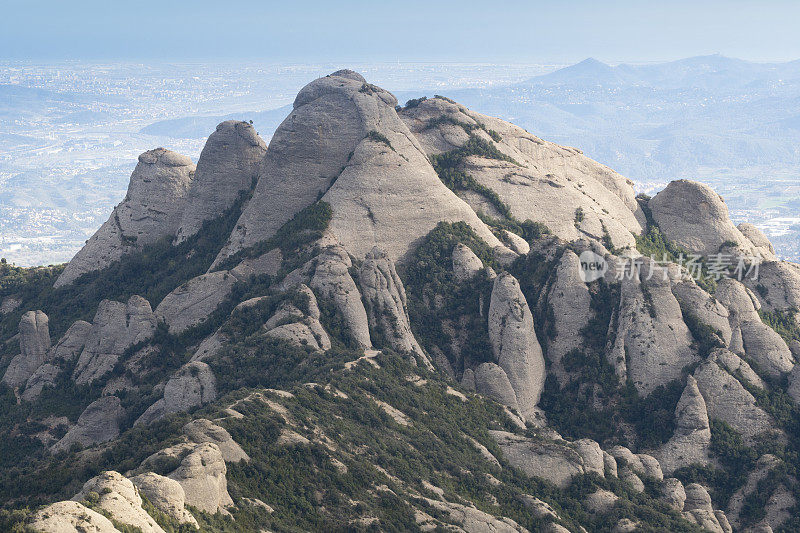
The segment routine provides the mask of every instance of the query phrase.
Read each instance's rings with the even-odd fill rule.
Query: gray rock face
[[[765,261],[760,264],[757,279],[747,276],[743,281],[752,289],[764,308],[768,310],[781,309],[779,310],[800,309],[800,266],[794,263],[783,261]]]
[[[682,511],[684,508],[684,503],[686,499],[686,494],[683,484],[678,479],[672,478],[667,478],[661,486],[662,497],[660,498],[671,507],[678,511]]]
[[[50,360],[63,360],[69,362],[80,354],[86,343],[92,329],[92,324],[82,320],[78,320],[71,325],[59,341],[52,347],[52,351],[50,355]]]
[[[468,506],[452,502],[425,498],[426,503],[441,514],[447,517],[445,521],[457,525],[457,530],[466,533],[483,533],[487,532],[498,533],[528,533],[528,530],[507,517],[497,517],[480,510],[473,506]],[[431,517],[427,517],[420,525],[423,530],[433,529],[435,522]]]
[[[304,284],[299,284],[296,288],[297,292],[306,300],[306,311],[301,310],[289,301],[284,301],[277,310],[263,326],[267,336],[285,340],[299,347],[305,347],[317,351],[324,351],[330,349],[331,341],[320,321],[320,312],[316,298],[312,290]]]
[[[711,436],[710,426],[705,402],[694,377],[688,375],[686,386],[676,407],[675,415],[676,419],[676,429],[671,439],[652,454],[659,460],[663,471],[667,474],[671,474],[679,468],[693,464],[708,464],[710,460],[709,451]]]
[[[633,276],[626,276],[621,283],[619,312],[615,343],[607,355],[609,362],[616,368],[617,374],[623,381],[629,377],[641,395],[647,396],[658,386],[679,378],[684,367],[697,361],[699,357],[692,346],[693,339],[684,321],[680,306],[672,292],[669,279],[665,280],[663,270],[645,262]],[[654,269],[651,277],[649,268]]]
[[[77,502],[71,501],[60,501],[42,508],[34,516],[30,524],[31,530],[44,533],[119,533],[110,520],[101,514],[88,508]]]
[[[149,424],[156,420],[173,413],[185,412],[195,407],[211,402],[216,399],[216,380],[209,366],[201,361],[195,361],[186,364],[167,381],[164,387],[164,397],[152,405],[137,419],[136,424]]]
[[[465,221],[492,246],[501,244],[469,207],[441,183],[416,139],[395,112],[396,99],[389,92],[366,83],[360,75],[338,72],[312,82],[302,89],[295,100],[293,111],[275,132],[261,168],[256,189],[220,258],[269,238],[296,213],[316,200],[322,192],[333,211],[330,230],[349,252],[360,258],[377,245],[396,261],[408,252],[412,244],[432,230],[439,221]]]
[[[104,268],[128,253],[168,235],[174,235],[184,209],[186,196],[196,168],[189,158],[159,147],[139,155],[139,163],[131,176],[126,197],[114,210],[109,218],[69,263],[54,285],[59,288],[72,282],[83,274]]]
[[[684,517],[696,523],[707,530],[718,533],[725,533],[726,529],[721,525],[717,514],[724,518],[724,514],[719,511],[715,511],[712,506],[711,498],[707,491],[703,486],[693,482],[685,487]],[[727,523],[727,519],[723,520]]]
[[[490,430],[489,433],[501,449],[505,458],[513,466],[532,476],[548,480],[562,488],[566,487],[574,476],[587,473],[587,466],[580,453],[567,443],[540,439],[530,439],[506,432]]]
[[[41,311],[28,311],[22,317],[19,324],[19,341],[21,353],[11,360],[2,381],[10,387],[18,387],[24,384],[31,376],[47,359],[47,355],[51,342],[49,332],[49,320],[46,314]]]
[[[227,490],[226,467],[222,454],[218,446],[212,443],[202,443],[193,448],[191,452],[182,459],[179,467],[167,476],[179,482],[184,490],[186,498],[186,503],[206,512],[213,513],[224,510],[233,503]]]
[[[417,355],[431,367],[427,357],[412,333],[407,310],[406,293],[393,263],[386,253],[375,247],[366,257],[359,271],[359,279],[363,300],[368,311],[368,318],[374,329],[382,334],[392,349],[401,352],[408,352]]]
[[[743,387],[741,383],[721,366],[716,353],[712,353],[708,360],[699,366],[694,374],[699,389],[705,401],[708,413],[711,418],[716,418],[724,421],[740,432],[746,442],[751,443],[756,436],[773,428],[774,422],[766,412],[756,405],[755,398]]]
[[[620,249],[636,245],[632,234],[641,233],[644,218],[634,198],[632,183],[613,171],[583,155],[579,150],[546,142],[510,123],[471,111],[458,104],[438,98],[432,98],[400,113],[402,119],[418,139],[427,155],[440,154],[463,146],[472,134],[493,145],[517,163],[471,156],[463,162],[462,169],[482,185],[495,191],[519,220],[529,219],[543,223],[558,237],[569,241],[587,237],[600,243],[606,231],[614,245]],[[481,195],[464,193],[463,198],[475,209],[491,214],[491,208]],[[497,141],[484,131],[475,127],[480,125],[498,133],[501,139]],[[583,221],[576,227],[575,220],[577,206],[584,212]]]
[[[794,368],[789,377],[789,380],[787,392],[796,402],[800,404],[800,364]]]
[[[187,523],[198,528],[197,520],[185,507],[185,493],[181,485],[176,481],[166,477],[150,472],[130,478],[134,485],[158,510],[181,523]]]
[[[112,396],[105,396],[90,404],[79,417],[76,424],[70,428],[64,437],[51,447],[51,452],[56,453],[67,450],[76,443],[84,447],[108,441],[117,437],[120,431],[119,425],[125,415],[125,411],[122,407],[119,398]]]
[[[702,323],[707,325],[720,333],[719,338],[726,346],[730,345],[732,334],[728,310],[717,299],[713,298],[705,291],[691,281],[682,281],[672,286],[672,292],[683,310],[692,314]]]
[[[563,357],[573,349],[580,349],[583,344],[582,329],[586,327],[591,317],[591,298],[587,285],[579,278],[580,262],[578,257],[572,250],[566,250],[563,254],[557,268],[554,281],[548,295],[548,302],[552,309],[556,336],[548,342],[547,349],[548,359],[551,364],[547,371],[556,376],[562,386],[570,379],[563,366],[562,361]]]
[[[462,243],[458,243],[453,249],[452,258],[453,271],[457,281],[465,281],[471,279],[483,269],[483,263],[470,248]]]
[[[731,497],[726,513],[733,527],[738,530],[742,529],[741,514],[747,497],[761,489],[757,484],[768,476],[770,472],[781,466],[781,460],[770,454],[766,454],[759,459],[754,470],[749,473],[746,483]],[[766,514],[759,525],[776,529],[792,516],[790,511],[796,502],[792,494],[782,483],[773,488],[773,493],[769,495],[765,508]]]
[[[367,314],[357,287],[349,272],[352,263],[346,250],[340,246],[333,246],[325,249],[317,259],[316,268],[310,283],[311,288],[318,292],[320,297],[331,302],[342,317],[348,328],[350,334],[356,343],[365,348],[370,348],[371,344]]]
[[[250,459],[248,455],[233,439],[227,430],[206,419],[196,419],[186,424],[183,429],[184,433],[190,440],[199,444],[210,442],[218,446],[222,455],[223,459],[227,462],[249,461]]]
[[[86,384],[104,376],[112,369],[122,355],[129,347],[152,338],[156,329],[156,318],[148,301],[139,296],[132,296],[126,304],[104,299],[99,305],[84,346],[73,373],[73,378],[77,384]]]
[[[667,238],[692,252],[708,255],[717,253],[724,243],[735,243],[738,252],[748,255],[755,255],[755,247],[730,221],[727,207],[722,198],[706,185],[688,180],[677,180],[672,182],[663,190],[650,200],[649,205],[656,223]]]
[[[195,176],[187,195],[185,208],[177,231],[176,242],[180,242],[193,235],[201,228],[203,222],[219,216],[232,206],[241,192],[249,190],[257,174],[258,168],[266,153],[266,145],[249,123],[231,120],[218,125],[215,132],[210,135],[198,159]]]
[[[618,497],[612,492],[601,489],[588,495],[583,502],[585,507],[590,511],[594,513],[606,513],[616,504]]]
[[[516,279],[508,273],[499,275],[495,280],[491,297],[488,321],[489,336],[493,352],[499,366],[504,370],[515,393],[520,412],[526,418],[535,419],[536,409],[545,381],[545,367],[543,355],[534,330],[532,314]]]
[[[164,321],[169,327],[170,333],[177,334],[204,321],[229,295],[234,285],[238,280],[234,275],[227,271],[217,271],[195,277],[174,290],[161,301],[155,311],[158,320]]]
[[[53,386],[58,376],[61,372],[60,368],[49,363],[45,363],[38,368],[26,382],[25,389],[21,396],[24,401],[34,401],[42,392],[45,386]]]
[[[116,521],[139,529],[144,533],[164,533],[164,531],[142,507],[142,500],[132,481],[113,471],[107,471],[91,479],[84,484],[82,490],[71,499],[80,502],[86,500],[91,492],[98,495],[97,505],[109,514]]]
[[[475,391],[515,410],[519,413],[519,406],[517,400],[516,394],[504,370],[499,366],[493,363],[482,363],[473,371],[469,369],[469,376],[473,376],[474,386]],[[464,376],[467,381],[469,380],[466,370]],[[469,386],[468,381],[465,386]]]
[[[754,225],[750,223],[740,223],[736,228],[751,242],[759,256],[766,260],[775,259],[775,253],[773,245],[765,235]]]

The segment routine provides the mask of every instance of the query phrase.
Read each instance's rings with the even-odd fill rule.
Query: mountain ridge
[[[0,433],[1,497],[13,510],[0,512],[0,525],[42,531],[105,531],[404,530],[456,527],[466,531],[790,531],[797,526],[800,356],[800,266],[777,260],[767,238],[751,225],[733,226],[723,199],[704,184],[678,180],[652,198],[635,195],[631,181],[573,148],[555,145],[505,121],[474,112],[446,97],[412,100],[405,105],[355,72],[342,70],[308,84],[267,146],[247,122],[223,122],[211,137],[196,167],[185,157],[160,148],[141,155],[126,199],[70,265],[31,270],[1,265]],[[597,278],[584,279],[586,256],[607,265]],[[760,264],[759,278],[737,277],[734,266]],[[718,270],[713,256],[730,256],[731,266]],[[685,260],[698,254],[697,273]]]

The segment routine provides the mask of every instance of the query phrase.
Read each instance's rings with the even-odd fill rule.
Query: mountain
[[[267,146],[248,122],[225,120],[212,132],[197,162],[161,147],[141,154],[122,203],[68,265],[25,269],[0,263],[0,528],[4,531],[432,531],[796,531],[800,526],[800,366],[800,265],[777,260],[771,242],[752,224],[733,225],[723,198],[698,181],[675,180],[655,196],[634,195],[633,182],[574,148],[554,144],[508,122],[472,110],[446,97],[421,98],[400,106],[392,94],[343,69],[304,86]],[[608,71],[593,61],[580,69]]]

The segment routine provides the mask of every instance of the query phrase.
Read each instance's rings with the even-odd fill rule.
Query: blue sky
[[[344,0],[331,2],[312,0],[288,2],[219,0],[167,1],[0,0],[0,59],[24,59],[256,59],[285,62],[369,61],[574,62],[590,56],[610,62],[664,60],[713,53],[762,61],[800,59],[800,1],[680,0],[644,1],[618,0],[592,1],[516,1],[494,0],[452,2],[447,0],[389,2]]]

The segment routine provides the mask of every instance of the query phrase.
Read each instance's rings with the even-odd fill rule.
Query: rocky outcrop
[[[31,377],[27,380],[24,391],[21,396],[24,401],[33,401],[39,397],[46,386],[55,386],[56,380],[61,372],[61,368],[52,364],[46,363],[38,368]]]
[[[765,411],[756,405],[755,399],[734,376],[729,373],[719,362],[719,351],[715,351],[694,373],[698,388],[704,398],[709,417],[722,420],[741,433],[747,443],[752,443],[757,435],[771,430],[774,426],[774,421]]]
[[[227,489],[227,483],[226,476],[227,470],[223,456],[218,446],[210,442],[199,444],[181,444],[161,451],[145,460],[143,466],[148,467],[179,462],[177,468],[167,473],[167,477],[178,482],[184,490],[186,504],[213,514],[218,511],[225,512],[225,508],[233,504]]]
[[[499,275],[495,280],[492,292],[489,310],[488,325],[489,336],[494,356],[498,364],[506,374],[515,394],[520,413],[526,418],[532,419],[536,418],[536,408],[544,385],[545,375],[545,367],[543,355],[534,330],[532,314],[516,279],[508,273]]]
[[[686,493],[683,485],[681,481],[675,478],[669,478],[664,480],[664,482],[661,486],[661,500],[663,501],[672,508],[678,511],[682,511],[684,509],[684,505],[686,498]]]
[[[693,339],[683,319],[681,308],[671,289],[671,283],[665,271],[649,262],[640,262],[631,276],[625,276],[621,283],[615,342],[607,354],[608,360],[616,369],[618,377],[623,381],[630,379],[641,395],[647,396],[658,386],[680,378],[684,367],[698,361],[699,357],[692,345]]]
[[[110,520],[98,512],[94,511],[75,501],[61,501],[47,506],[36,512],[29,525],[31,530],[41,533],[118,533],[118,531]]]
[[[708,464],[710,460],[709,453],[711,438],[710,426],[705,402],[694,377],[688,375],[686,386],[676,407],[675,414],[676,426],[675,431],[671,439],[652,454],[658,459],[663,471],[667,474],[672,474],[676,469],[694,464]]]
[[[726,514],[732,526],[738,530],[743,528],[741,513],[744,507],[746,499],[754,493],[763,489],[759,487],[759,483],[781,466],[781,460],[770,454],[766,454],[759,459],[754,470],[748,475],[746,483],[731,497]],[[791,511],[795,504],[795,499],[784,483],[778,483],[771,487],[772,493],[764,496],[766,501],[764,518],[759,522],[758,526],[767,526],[776,529],[792,516]]]
[[[725,346],[730,346],[732,335],[729,312],[718,300],[710,295],[691,280],[685,280],[672,285],[672,291],[680,306],[686,322],[691,319],[688,315],[692,315],[701,324],[709,326],[714,331]]]
[[[493,363],[483,363],[473,370],[467,369],[473,377],[475,391],[515,410],[519,412],[519,406],[515,392],[504,370],[499,366]],[[468,379],[468,375],[466,370],[463,378]],[[464,384],[468,389],[468,383]]]
[[[24,384],[42,364],[46,362],[51,343],[49,331],[49,319],[43,311],[28,311],[22,317],[19,324],[19,342],[21,353],[12,359],[3,378],[3,382],[10,387],[18,387]]]
[[[186,364],[168,380],[164,386],[164,397],[152,405],[137,419],[136,424],[148,424],[170,414],[188,411],[193,408],[210,402],[216,399],[216,380],[210,368],[205,362],[195,361]]]
[[[521,470],[530,476],[537,477],[547,480],[562,488],[566,487],[574,476],[597,470],[596,460],[586,461],[583,456],[586,450],[583,446],[568,443],[543,439],[531,439],[503,431],[490,430],[489,434],[497,443],[507,461],[513,466]]]
[[[683,514],[686,519],[697,524],[706,530],[718,533],[727,533],[731,531],[725,515],[720,511],[715,511],[712,506],[711,498],[707,491],[703,486],[693,482],[685,487],[685,491],[686,499],[684,503],[684,510]],[[727,528],[720,523],[720,517],[727,526]]]
[[[140,154],[137,166],[131,176],[126,197],[114,210],[109,218],[72,259],[54,284],[57,288],[71,283],[83,274],[102,269],[129,253],[169,235],[174,235],[184,209],[186,196],[196,168],[189,158],[162,148]]]
[[[181,242],[199,231],[204,221],[216,218],[221,215],[233,205],[241,193],[250,189],[257,175],[258,168],[266,153],[266,145],[256,132],[253,126],[246,122],[230,120],[217,125],[215,132],[210,135],[198,159],[195,175],[188,192],[184,211],[177,231],[176,242]]]
[[[306,301],[305,310],[301,310],[288,300],[284,301],[264,325],[265,334],[271,337],[285,340],[299,347],[306,347],[316,351],[324,351],[330,349],[331,341],[320,321],[321,315],[316,298],[312,290],[304,284],[299,284],[296,289],[299,296]]]
[[[132,296],[126,304],[104,299],[99,305],[93,321],[91,330],[87,336],[86,341],[73,373],[73,378],[77,384],[86,384],[102,377],[112,370],[121,356],[128,348],[152,338],[156,329],[156,318],[148,301],[139,296]]]
[[[196,419],[186,424],[183,429],[184,435],[191,441],[199,444],[206,443],[213,443],[218,447],[223,458],[227,462],[249,461],[250,459],[247,453],[233,439],[227,430],[206,419]]]
[[[633,235],[641,233],[645,219],[634,198],[633,184],[610,169],[588,158],[578,150],[547,142],[508,122],[471,111],[460,105],[442,98],[431,98],[400,112],[400,116],[417,138],[428,157],[463,147],[473,136],[498,149],[508,160],[473,155],[464,159],[459,169],[473,177],[479,184],[492,190],[508,205],[514,217],[520,220],[528,219],[545,224],[558,237],[569,241],[588,237],[600,243],[606,233],[615,247],[620,249],[635,246]],[[470,191],[459,194],[474,208],[495,216],[492,204],[480,194]],[[580,220],[575,216],[579,208],[581,213]]]
[[[107,471],[91,479],[84,484],[82,490],[71,499],[80,502],[88,500],[97,500],[91,502],[109,514],[115,521],[138,529],[145,533],[164,533],[164,531],[142,507],[142,500],[132,481],[113,471]]]
[[[550,364],[547,372],[557,377],[561,386],[565,385],[570,378],[562,363],[563,357],[572,350],[580,349],[583,345],[582,331],[588,324],[592,314],[591,299],[588,287],[580,278],[580,261],[577,255],[571,250],[566,250],[560,259],[555,275],[555,280],[551,285],[547,300],[552,310],[552,319],[556,334],[548,341],[547,348],[548,360]]]
[[[291,113],[275,132],[264,160],[253,197],[248,203],[228,243],[220,255],[220,259],[269,238],[295,214],[318,199],[320,195],[332,208],[331,232],[354,257],[364,257],[375,245],[385,250],[394,262],[403,257],[417,240],[428,234],[440,221],[465,221],[491,246],[502,244],[469,207],[441,183],[416,138],[396,115],[396,98],[383,89],[367,83],[362,76],[351,71],[339,71],[309,83],[297,96]]]
[[[753,243],[742,234],[730,221],[728,209],[721,197],[706,185],[688,180],[675,180],[649,201],[648,205],[655,221],[667,239],[692,252],[704,255],[717,254],[724,245],[744,255],[754,255],[756,251]]]
[[[619,498],[612,492],[606,490],[600,489],[588,495],[583,502],[584,507],[593,513],[606,513],[614,506]]]
[[[163,321],[168,325],[170,333],[177,334],[203,322],[229,295],[238,279],[231,273],[227,271],[217,271],[195,277],[174,290],[166,296],[156,308],[155,313],[158,320]]]
[[[729,309],[731,326],[734,333],[731,345],[732,351],[738,351],[755,361],[762,370],[771,376],[777,377],[792,370],[794,366],[794,358],[789,348],[780,336],[771,328],[763,323],[758,313],[761,305],[754,293],[746,288],[742,283],[732,279],[724,279],[719,282],[715,297]],[[734,342],[738,335],[741,339],[741,345]]]
[[[175,480],[150,472],[130,478],[134,485],[153,505],[157,509],[182,524],[189,524],[198,528],[197,519],[185,508],[185,493],[182,486]]]
[[[452,254],[452,262],[453,270],[456,280],[460,282],[471,279],[484,268],[483,263],[470,248],[462,243],[458,243],[454,248]]]
[[[754,225],[750,223],[740,223],[737,227],[741,234],[750,241],[754,247],[756,252],[761,258],[766,260],[775,259],[775,253],[773,245],[765,235]]]
[[[115,396],[105,396],[91,403],[83,412],[77,421],[58,442],[51,447],[51,452],[56,453],[68,450],[75,444],[85,447],[108,441],[117,437],[120,431],[120,424],[126,414],[119,399]]]
[[[763,307],[768,310],[789,310],[800,309],[800,265],[794,263],[782,261],[765,261],[759,265],[757,275],[753,274],[742,279],[751,288]]]
[[[480,510],[475,507],[447,501],[424,498],[427,505],[436,510],[438,514],[445,515],[448,523],[456,524],[461,532],[468,533],[483,533],[487,532],[500,533],[528,533],[528,530],[507,517],[497,517]],[[436,527],[436,523],[431,516],[418,515],[418,524],[425,530],[431,530]]]
[[[369,321],[375,331],[396,351],[416,354],[432,368],[422,349],[412,333],[407,310],[406,294],[402,282],[397,274],[394,264],[386,253],[374,247],[363,262],[359,272],[359,282]]]
[[[352,263],[346,250],[340,246],[333,246],[327,248],[318,256],[313,276],[310,282],[310,287],[316,291],[321,298],[330,302],[341,317],[348,329],[350,336],[356,344],[366,348],[371,347],[368,318],[359,291],[349,271]]]

